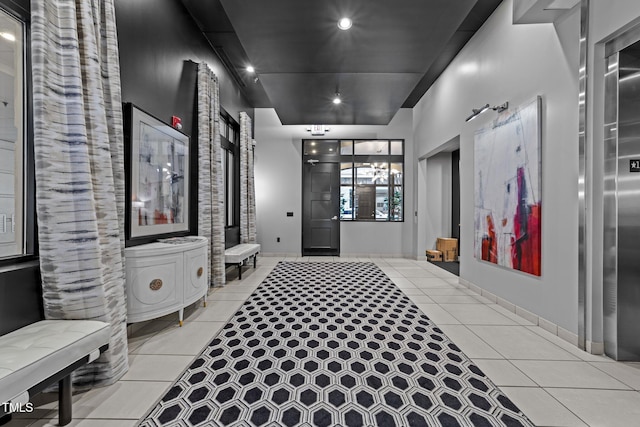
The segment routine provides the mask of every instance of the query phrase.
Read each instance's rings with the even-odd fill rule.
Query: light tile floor
[[[260,257],[257,269],[246,268],[241,282],[234,278],[223,288],[213,290],[209,295],[207,308],[197,303],[185,312],[185,325],[179,328],[176,314],[130,326],[129,353],[130,368],[128,373],[114,385],[74,395],[74,419],[70,426],[93,427],[133,427],[166,392],[172,383],[209,342],[279,261],[373,261],[440,327],[537,426],[593,426],[604,427],[640,425],[640,363],[623,364],[604,357],[587,354],[545,330],[459,284],[457,277],[427,262],[394,258],[388,259],[335,257]],[[18,415],[6,426],[37,427],[57,425],[56,395],[40,395],[35,413]]]

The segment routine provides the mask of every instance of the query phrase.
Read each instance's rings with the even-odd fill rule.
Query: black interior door
[[[305,163],[303,171],[303,212],[302,249],[303,256],[314,255],[339,255],[340,251],[339,193],[340,177],[339,163]]]

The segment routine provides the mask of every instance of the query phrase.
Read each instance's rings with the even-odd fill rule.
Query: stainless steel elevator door
[[[605,77],[606,95],[605,116],[605,143],[604,278],[604,314],[605,352],[618,360],[640,360],[640,172],[633,171],[633,163],[640,160],[640,41],[607,58],[608,73]]]
[[[618,167],[617,188],[618,210],[618,326],[619,345],[618,356],[619,360],[640,360],[640,172],[631,172],[631,161],[640,160],[640,43],[637,43],[619,52],[619,83],[618,136]]]

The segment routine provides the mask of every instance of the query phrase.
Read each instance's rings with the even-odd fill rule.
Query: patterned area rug
[[[383,427],[458,426],[532,426],[530,422],[508,398],[502,394],[453,342],[393,284],[389,278],[373,263],[307,263],[281,262],[276,267],[145,419],[140,426],[198,425],[213,426],[379,426]]]

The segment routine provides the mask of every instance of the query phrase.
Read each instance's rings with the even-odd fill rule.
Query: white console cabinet
[[[208,288],[207,239],[197,236],[164,239],[153,243],[125,248],[126,270],[126,283],[128,323],[139,322],[159,317],[177,311],[179,315],[179,322],[182,327],[184,308],[202,297],[205,305]]]

